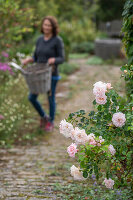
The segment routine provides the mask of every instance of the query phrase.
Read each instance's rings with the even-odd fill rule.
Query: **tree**
[[[1,49],[2,51],[6,51],[10,49],[14,51],[15,50],[15,46],[22,40],[24,34],[26,34],[33,31],[33,28],[32,30],[34,16],[33,15],[33,9],[29,8],[30,7],[22,8],[20,7],[21,1],[22,0],[15,0],[17,1],[11,0],[0,0],[0,18],[2,23],[0,27],[0,43]]]
[[[121,19],[121,15],[122,15],[123,8],[125,1],[126,0],[99,0],[99,9],[97,15],[98,19],[102,21],[111,21],[117,19]]]

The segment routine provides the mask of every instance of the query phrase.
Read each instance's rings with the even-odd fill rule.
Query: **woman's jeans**
[[[48,95],[49,109],[50,121],[53,122],[55,117],[56,106],[55,95],[56,87],[58,80],[53,80],[52,78],[51,83],[51,91],[46,94]],[[37,100],[38,94],[32,94],[30,93],[28,98],[29,100],[32,104],[41,117],[45,117],[46,115],[46,114],[41,105],[39,101]]]

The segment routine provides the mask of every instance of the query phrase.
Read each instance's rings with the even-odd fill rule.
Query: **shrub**
[[[12,76],[6,83],[5,81],[4,87],[0,86],[0,88],[2,95],[0,95],[0,115],[4,117],[1,119],[0,120],[0,145],[9,145],[13,143],[16,140],[22,139],[18,137],[22,134],[22,131],[24,128],[29,126],[30,120],[28,120],[28,117],[30,113],[29,103],[28,102],[27,95],[23,95],[27,89],[24,82],[23,83],[24,80],[21,75],[17,75],[19,76],[14,79]]]
[[[127,0],[124,7],[123,16],[123,26],[122,30],[124,33],[123,42],[125,46],[126,52],[128,59],[128,65],[123,66],[122,69],[124,71],[126,71],[125,76],[124,74],[126,85],[126,91],[128,99],[129,102],[133,100],[133,96],[131,95],[133,90],[133,1],[131,0]]]
[[[131,149],[132,145],[131,141],[133,128],[133,102],[129,104],[123,105],[121,98],[112,88],[110,83],[104,83],[100,81],[94,84],[93,94],[95,95],[95,99],[92,103],[95,105],[96,111],[91,111],[89,114],[82,110],[70,114],[67,120],[62,120],[60,124],[60,133],[66,137],[70,137],[74,142],[68,147],[67,151],[71,157],[76,157],[80,165],[79,169],[74,166],[71,167],[71,174],[75,180],[84,180],[90,175],[94,173],[97,179],[105,177],[103,182],[106,187],[112,189],[114,184],[116,188],[123,185],[128,185],[131,181],[131,172],[132,160],[131,161],[132,150]]]
[[[88,53],[93,54],[94,52],[94,42],[81,42],[79,43],[72,43],[71,48],[71,52],[78,53]]]
[[[88,58],[88,53],[71,53],[73,54],[69,54],[69,58],[72,59],[77,59]]]
[[[102,60],[100,57],[94,56],[92,57],[91,57],[87,60],[87,64],[92,65],[100,65],[104,64],[103,58]]]
[[[92,21],[88,19],[83,19],[85,20],[76,21],[74,20],[70,22],[65,21],[62,23],[61,23],[60,27],[61,31],[65,32],[65,33],[72,44],[73,42],[76,43],[80,43],[82,40],[82,42],[89,41],[94,41],[94,40],[96,36],[95,26],[94,25]]]
[[[72,64],[65,62],[63,64],[59,65],[59,70],[62,74],[66,74],[67,75],[71,74],[79,69],[79,66],[75,64]]]

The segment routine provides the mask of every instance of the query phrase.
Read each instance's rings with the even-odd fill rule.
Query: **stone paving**
[[[58,108],[62,115],[57,120],[55,129],[53,133],[48,133],[48,137],[44,136],[43,140],[37,145],[16,146],[16,147],[9,149],[0,149],[0,200],[32,200],[63,199],[62,197],[58,197],[58,195],[54,187],[57,183],[61,183],[63,185],[68,184],[73,182],[72,178],[70,175],[70,166],[74,164],[72,159],[68,157],[66,151],[67,147],[71,144],[70,140],[65,138],[61,135],[59,133],[58,127],[60,120],[65,118],[70,112],[75,111],[79,109],[90,109],[89,104],[93,99],[93,95],[88,92],[92,90],[92,86],[88,88],[90,81],[94,84],[95,81],[99,81],[100,76],[105,80],[111,80],[111,73],[114,74],[113,70],[115,71],[115,75],[112,77],[112,81],[116,81],[119,76],[119,67],[108,68],[106,72],[104,68],[99,69],[101,70],[97,74],[97,67],[93,66],[87,67],[87,66],[80,70],[82,71],[77,72],[75,76],[77,78],[70,77],[68,84],[64,84],[64,90],[65,95],[67,90],[65,87],[69,87],[69,84],[73,84],[83,83],[78,85],[78,90],[80,90],[80,96],[78,94],[68,101],[67,97],[63,104],[61,104],[63,95],[59,95],[58,100],[59,107]],[[81,101],[81,96],[82,98],[85,101]],[[85,64],[81,61],[81,65]]]
[[[63,156],[66,153],[64,148],[59,148],[55,145],[46,142],[42,142],[40,145],[27,148],[28,147],[19,147],[6,150],[0,150],[0,156],[1,154],[0,163],[0,199],[9,200],[23,200],[50,199],[58,199],[52,190],[52,185],[57,182],[61,182],[65,182],[64,176],[60,176],[55,170],[57,166],[62,168],[63,163],[67,162],[66,158]]]

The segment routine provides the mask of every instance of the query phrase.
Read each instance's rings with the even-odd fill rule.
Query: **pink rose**
[[[75,143],[72,143],[67,149],[67,151],[70,157],[75,157],[75,155],[77,152],[78,151],[77,146]]]
[[[97,146],[101,146],[101,144],[99,143],[97,143]]]
[[[73,175],[74,180],[85,180],[85,178],[84,178],[82,173],[79,168],[78,168],[73,165],[70,169],[71,173],[72,177]]]
[[[106,83],[107,89],[112,89],[114,87],[111,87],[111,83],[107,83],[107,85]]]
[[[106,103],[107,102],[106,98],[107,100],[107,96],[106,95],[102,95],[100,96],[96,96],[96,103],[101,104],[101,105]]]
[[[94,85],[93,92],[94,95],[98,96],[101,95],[99,96],[104,95],[105,95],[106,90],[107,88],[106,83],[104,83],[100,81],[98,83],[97,81]]]
[[[104,182],[106,187],[110,189],[113,189],[114,182],[115,181],[110,178],[109,179],[105,178]]]
[[[70,123],[68,123],[65,119],[61,121],[59,127],[60,133],[62,134],[67,138],[71,137],[71,133],[73,129],[73,125]]]
[[[124,126],[126,120],[125,116],[126,115],[120,112],[113,114],[112,120],[113,124],[117,127],[121,127]]]
[[[74,142],[77,144],[84,144],[88,141],[88,137],[84,129],[79,129],[78,127],[74,127],[76,128],[72,131],[71,136],[72,139],[76,141]]]
[[[116,152],[116,151],[113,146],[114,145],[110,145],[109,144],[108,149],[113,156]]]
[[[89,142],[90,146],[91,145],[97,146],[95,145],[97,144],[94,138],[91,138]]]

